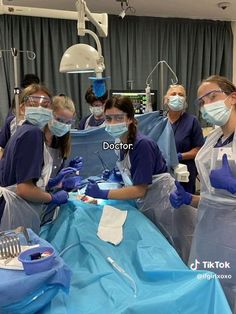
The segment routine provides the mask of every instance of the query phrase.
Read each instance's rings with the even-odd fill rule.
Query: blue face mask
[[[69,132],[71,128],[71,124],[66,124],[58,121],[54,119],[52,119],[48,124],[49,129],[52,133],[53,134],[58,137],[62,137],[64,135],[68,132]]]
[[[38,107],[27,107],[29,106],[25,107],[25,119],[34,125],[37,126],[42,129],[52,118],[53,117],[51,109],[48,109],[40,106]]]
[[[124,133],[128,131],[128,128],[126,123],[124,121],[123,123],[115,124],[110,124],[106,125],[105,129],[112,137],[117,138],[121,137]]]
[[[171,110],[176,111],[180,111],[184,109],[185,98],[181,96],[177,95],[173,96],[169,96],[168,99],[169,97],[168,105]]]
[[[231,108],[229,108],[225,105],[224,100],[221,100],[217,101],[207,105],[203,105],[200,109],[203,119],[210,123],[214,125],[221,126],[225,125],[228,121],[231,113]]]

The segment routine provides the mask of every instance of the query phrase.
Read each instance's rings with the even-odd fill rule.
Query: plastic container
[[[40,247],[35,247],[31,249],[29,249],[23,252],[19,255],[18,259],[22,262],[25,273],[28,275],[48,270],[52,268],[54,262],[55,252],[53,248],[48,246],[38,246]],[[35,257],[39,256],[43,253],[50,253],[50,255],[43,257],[42,255],[40,258],[32,260],[32,256]]]

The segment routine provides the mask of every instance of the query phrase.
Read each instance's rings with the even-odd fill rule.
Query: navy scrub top
[[[138,132],[137,133],[136,138],[134,142],[133,148],[129,152],[131,167],[130,171],[133,185],[148,184],[152,184],[152,176],[158,174],[167,172],[166,162],[158,146],[152,139],[145,136]]]
[[[204,143],[204,139],[202,131],[200,124],[195,116],[188,113],[184,112],[181,116],[175,123],[171,124],[174,133],[177,153],[183,153],[188,151],[196,147],[201,147]],[[190,173],[189,182],[187,183],[181,183],[187,192],[191,193],[195,193],[195,182],[197,174],[197,170],[193,159],[191,160],[183,160],[179,162],[185,164],[186,164]]]
[[[43,152],[44,148],[44,144],[43,133],[39,128],[33,125],[26,121],[22,126],[18,128],[15,134],[11,136],[5,148],[3,157],[0,161],[0,186],[5,187],[25,182],[32,179],[34,183],[40,178],[43,166],[44,160]],[[1,219],[5,205],[5,201],[3,197],[0,200],[0,219]]]

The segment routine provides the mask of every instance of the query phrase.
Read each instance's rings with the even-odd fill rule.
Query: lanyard
[[[222,140],[223,135],[221,135],[221,136],[218,140],[214,147],[214,148],[221,147],[222,147],[232,142],[233,141],[234,133],[232,133],[223,143]]]

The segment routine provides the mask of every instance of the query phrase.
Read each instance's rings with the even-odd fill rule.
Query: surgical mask
[[[214,125],[221,126],[225,125],[228,121],[231,113],[231,108],[228,108],[225,104],[224,100],[221,100],[217,101],[207,105],[203,105],[200,109],[203,119],[210,123]]]
[[[29,106],[25,107],[25,119],[34,125],[39,127],[41,129],[53,118],[52,111],[53,110],[49,109],[40,106],[38,107],[27,107]]]
[[[71,124],[66,124],[58,121],[54,119],[52,119],[48,124],[49,129],[52,133],[53,134],[58,137],[62,137],[64,135],[68,132],[69,132],[71,128]]]
[[[115,124],[110,124],[106,125],[105,129],[112,137],[117,138],[121,137],[124,133],[128,131],[128,127],[126,123],[124,121],[123,123]]]
[[[177,95],[173,96],[169,96],[169,100],[168,105],[171,110],[176,111],[180,111],[184,109],[185,98],[181,96]]]
[[[91,113],[95,116],[100,116],[102,115],[104,111],[103,106],[94,106],[96,107],[90,106],[89,108]]]

